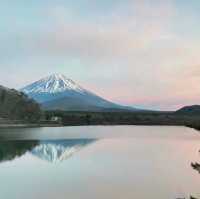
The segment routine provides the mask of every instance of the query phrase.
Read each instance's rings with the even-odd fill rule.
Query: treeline
[[[24,93],[16,91],[17,90],[11,89],[10,89],[0,86],[0,117],[5,118],[7,118],[13,120],[21,120],[34,122],[39,121],[42,115],[42,112],[39,105],[33,100],[27,97]]]
[[[182,114],[178,114],[175,112],[160,112],[152,111],[130,112],[76,112],[54,111],[47,111],[46,113],[45,111],[46,118],[47,120],[53,117],[60,117],[62,121],[62,124],[67,126],[70,125],[183,125],[188,126],[194,123],[200,123],[200,117],[196,116],[190,116]]]

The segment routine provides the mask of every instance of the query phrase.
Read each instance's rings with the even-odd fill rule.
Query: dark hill
[[[41,112],[40,107],[35,101],[29,98],[28,97],[28,96],[21,92],[19,92],[13,89],[9,89],[5,87],[1,86],[0,87],[0,117],[14,120],[18,120],[35,121],[39,120],[41,116]]]
[[[182,108],[175,112],[177,114],[191,115],[195,116],[193,115],[200,115],[200,105],[194,105],[190,106],[186,106]]]

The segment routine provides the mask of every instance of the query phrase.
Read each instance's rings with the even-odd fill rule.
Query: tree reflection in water
[[[0,161],[2,162],[12,160],[23,155],[28,151],[30,151],[40,142],[38,141],[4,141],[0,142]]]

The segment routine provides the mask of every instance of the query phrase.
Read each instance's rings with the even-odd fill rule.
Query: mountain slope
[[[40,108],[38,104],[23,93],[17,91],[13,89],[9,89],[5,87],[1,86],[0,87],[0,117],[12,119],[27,120],[29,120],[34,121],[39,119],[41,115],[41,113]]]
[[[116,104],[104,99],[85,89],[80,86],[70,79],[69,79],[63,75],[59,74],[53,74],[25,87],[20,90],[25,93],[30,97],[34,99],[41,104],[42,107],[47,110],[65,110],[76,111],[83,110],[94,111],[108,108],[109,109],[122,109],[131,110],[131,108],[123,106]]]

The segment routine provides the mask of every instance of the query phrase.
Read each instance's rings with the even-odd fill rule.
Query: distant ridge
[[[107,109],[115,111],[116,110],[122,110],[131,111],[138,110],[131,107],[122,106],[109,101],[83,88],[72,80],[68,78],[62,74],[54,74],[49,76],[48,76],[26,86],[19,90],[25,93],[30,97],[34,99],[39,103],[40,103],[42,108],[46,110],[52,110],[75,111],[99,111]]]
[[[176,111],[177,114],[183,114],[196,115],[200,115],[200,105],[193,105],[189,106],[186,106]]]

